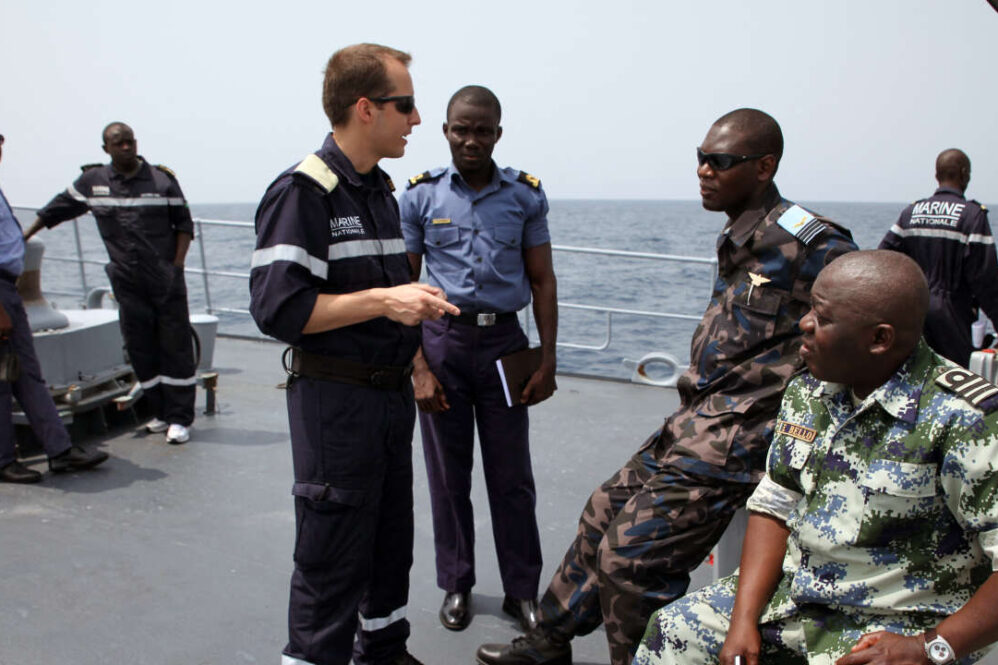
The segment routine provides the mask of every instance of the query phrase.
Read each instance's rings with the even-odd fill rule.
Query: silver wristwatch
[[[932,628],[923,634],[925,654],[934,665],[948,665],[955,661],[955,654],[953,649],[949,643]]]

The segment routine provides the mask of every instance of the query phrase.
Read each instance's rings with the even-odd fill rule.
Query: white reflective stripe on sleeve
[[[281,665],[313,665],[311,662],[302,660],[295,658],[289,656],[285,654],[282,654]]]
[[[178,205],[186,205],[184,198],[172,198],[157,196],[155,197],[123,198],[109,197],[92,197],[85,199],[89,206],[96,207],[144,207]]]
[[[69,196],[78,201],[86,203],[88,199],[80,193],[73,185],[70,185],[66,191]]]
[[[978,533],[979,543],[987,556],[991,559],[992,565],[992,571],[998,571],[998,529],[989,531]]]
[[[904,229],[895,224],[890,231],[901,237],[919,237],[951,239],[966,244],[974,243],[978,244],[993,245],[994,241],[993,236],[980,234],[967,234],[956,231],[942,229],[914,228]]]
[[[362,630],[369,632],[382,629],[405,618],[406,616],[407,606],[403,606],[393,611],[388,617],[372,618],[370,619],[360,615],[360,619]]]
[[[749,511],[764,513],[780,519],[785,522],[802,497],[803,495],[786,488],[772,480],[767,473],[748,500],[746,507]]]
[[[328,264],[326,260],[309,255],[305,249],[297,246],[285,244],[281,244],[253,251],[251,263],[251,269],[266,266],[278,261],[286,261],[296,263],[308,269],[312,274],[321,279],[326,279],[328,272]]]
[[[329,245],[329,261],[366,256],[382,256],[405,253],[405,243],[403,239],[375,239],[347,241]]]
[[[196,385],[197,381],[196,376],[185,378],[180,378],[158,375],[151,379],[141,382],[142,389],[149,389],[161,383],[165,385],[178,386]]]

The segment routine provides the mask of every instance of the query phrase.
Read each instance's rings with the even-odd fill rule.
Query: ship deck
[[[279,357],[282,348],[278,344],[219,338],[213,361],[219,376],[217,415],[198,415],[190,444],[175,447],[129,423],[86,439],[113,456],[97,470],[56,476],[48,474],[43,456],[28,458],[29,466],[47,473],[41,485],[0,485],[0,665],[56,664],[231,665],[277,662],[286,640],[286,610],[294,533],[291,460]],[[531,410],[532,448],[544,558],[543,588],[575,532],[578,516],[592,488],[619,467],[678,401],[674,390],[593,379],[561,377],[555,397]],[[445,630],[436,619],[443,593],[436,587],[428,492],[417,426],[414,441],[416,534],[408,617],[412,625],[409,651],[428,664],[472,663],[475,649],[484,641],[507,641],[519,633],[513,621],[501,612],[502,590],[496,567],[484,481],[478,468],[475,477],[477,587],[473,591],[474,620],[460,634]],[[609,660],[604,634],[599,630],[574,642],[575,663],[604,663]],[[698,585],[710,580],[710,569],[697,572]],[[198,407],[204,407],[204,394],[199,389]]]

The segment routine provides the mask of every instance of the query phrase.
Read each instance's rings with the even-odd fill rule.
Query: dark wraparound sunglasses
[[[399,96],[395,96],[377,97],[369,98],[370,101],[379,104],[393,102],[397,111],[401,114],[406,115],[412,113],[415,108],[415,101],[413,95],[403,95]]]
[[[724,171],[744,162],[755,159],[758,159],[770,153],[755,154],[751,155],[739,155],[727,153],[705,153],[699,146],[697,149],[697,159],[700,166],[706,163],[715,171]]]

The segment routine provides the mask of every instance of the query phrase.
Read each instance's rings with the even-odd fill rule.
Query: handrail
[[[243,316],[251,315],[247,307],[223,306],[215,302],[211,295],[210,277],[249,280],[249,272],[208,269],[204,235],[204,227],[220,227],[253,229],[255,225],[251,222],[194,217],[194,221],[197,226],[198,248],[200,267],[185,267],[185,273],[200,275],[204,292],[206,312],[210,314],[222,313]],[[606,350],[613,341],[614,317],[625,316],[680,320],[695,322],[700,320],[701,315],[672,312],[660,312],[558,301],[559,308],[604,313],[606,318],[606,331],[603,340],[595,344],[564,341],[558,341],[558,347],[598,351]],[[717,273],[717,258],[711,258],[563,245],[552,245],[553,252],[584,254],[666,262],[676,262],[708,265],[713,267],[712,284]],[[88,290],[84,266],[89,265],[102,266],[106,262],[84,258],[77,220],[73,220],[76,256],[46,255],[48,261],[77,263],[80,268],[82,293],[51,292],[60,295],[85,297]],[[525,310],[527,331],[532,329],[531,311],[529,307]]]

